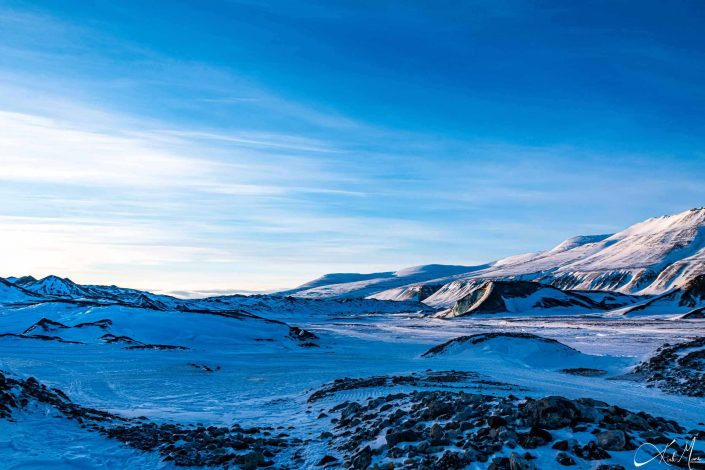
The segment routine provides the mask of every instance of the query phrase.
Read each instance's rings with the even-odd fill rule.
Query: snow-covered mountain
[[[30,276],[0,279],[0,304],[18,304],[69,303],[83,305],[129,307],[160,311],[230,314],[234,312],[261,315],[267,318],[288,319],[293,318],[325,316],[350,316],[391,313],[419,314],[435,313],[437,309],[416,301],[395,302],[383,300],[358,298],[331,299],[301,298],[279,295],[233,295],[213,297],[201,299],[183,299],[166,295],[160,295],[138,290],[113,286],[85,285],[78,284],[67,278],[51,275],[38,280]]]
[[[450,274],[432,277],[443,269],[431,270],[425,280],[397,275],[405,270],[383,277],[375,275],[364,280],[349,281],[345,278],[324,276],[325,286],[305,285],[293,292],[294,296],[326,298],[365,296],[372,298],[390,300],[420,300],[430,305],[448,306],[467,295],[467,283],[458,281],[479,280],[519,280],[540,282],[565,290],[610,291],[627,294],[658,295],[683,286],[699,275],[705,274],[705,208],[689,210],[675,215],[652,218],[611,235],[580,236],[569,239],[550,250],[508,257],[483,266],[469,267],[463,273],[461,268]],[[437,302],[442,294],[443,302]]]
[[[2,304],[20,302],[24,302],[36,300],[40,297],[34,293],[12,283],[4,279],[0,278],[0,305]]]
[[[424,283],[434,279],[443,278],[471,273],[488,267],[488,265],[478,266],[463,266],[432,264],[412,267],[393,272],[386,272],[367,274],[341,273],[329,274],[291,290],[278,293],[282,295],[289,295],[305,298],[357,298],[369,296],[387,290],[416,283]],[[390,298],[378,297],[379,300],[421,300],[412,295],[405,298]]]
[[[673,289],[665,293],[650,298],[632,306],[610,312],[610,315],[615,316],[622,315],[626,316],[647,315],[681,315],[681,318],[692,319],[696,319],[705,318],[705,275],[700,275],[687,282],[684,286]]]
[[[426,265],[396,271],[367,274],[329,274],[293,290],[272,295],[247,296],[237,295],[190,300],[114,286],[80,285],[67,278],[48,276],[38,280],[31,276],[9,278],[0,282],[0,303],[75,302],[122,305],[153,310],[200,311],[227,311],[242,310],[271,318],[281,318],[302,315],[362,315],[380,313],[433,313],[445,309],[444,316],[451,317],[482,313],[518,313],[536,311],[547,313],[583,313],[612,311],[614,315],[629,314],[673,313],[699,315],[698,309],[705,307],[705,296],[700,285],[705,275],[705,207],[674,215],[649,219],[615,234],[573,237],[546,251],[513,256],[480,266]]]
[[[30,291],[39,294],[60,297],[87,297],[87,291],[69,279],[60,277],[53,275],[37,280],[30,276],[25,276],[15,281],[15,284],[21,286]]]

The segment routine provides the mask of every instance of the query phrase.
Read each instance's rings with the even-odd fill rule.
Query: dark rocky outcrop
[[[447,318],[478,314],[495,314],[510,313],[506,301],[513,299],[526,299],[536,294],[541,294],[539,299],[527,308],[549,309],[560,307],[568,308],[577,307],[586,310],[604,310],[604,306],[585,295],[575,292],[562,290],[556,287],[536,282],[516,280],[490,280],[486,281],[470,281],[478,284],[468,294],[456,301],[452,308],[438,315]]]
[[[667,343],[657,350],[652,357],[636,366],[632,373],[622,378],[626,378],[646,381],[650,386],[657,387],[669,393],[698,397],[705,397],[705,337],[699,337],[692,340],[672,345]]]
[[[430,371],[423,373],[413,373],[408,375],[378,376],[359,378],[342,378],[325,385],[310,395],[307,401],[312,402],[332,396],[339,392],[369,388],[406,386],[421,387],[438,387],[446,385],[458,384],[464,387],[470,387],[474,384],[483,388],[494,388],[500,390],[510,390],[517,391],[522,389],[510,384],[486,380],[479,374],[467,371]]]
[[[685,430],[675,422],[641,412],[637,413],[588,398],[573,400],[558,396],[520,399],[513,396],[504,397],[444,391],[414,391],[373,398],[364,403],[346,402],[327,410],[330,414],[339,413],[339,418],[332,418],[335,434],[325,436],[333,446],[343,454],[345,468],[362,468],[374,460],[381,469],[391,461],[402,462],[405,468],[460,469],[479,463],[483,468],[506,469],[530,469],[543,467],[532,450],[541,449],[544,456],[553,448],[555,461],[562,466],[594,467],[591,463],[611,459],[610,451],[632,450],[645,441],[656,442],[660,439],[669,442],[677,434],[685,435]],[[555,440],[554,432],[593,437]],[[367,443],[377,440],[382,433],[387,445],[371,449]]]
[[[297,342],[300,346],[305,347],[318,347],[318,345],[315,341],[319,339],[319,337],[313,333],[309,331],[303,329],[296,326],[289,326],[289,337]]]
[[[9,333],[0,334],[0,338],[10,338],[25,339],[47,341],[53,341],[66,344],[85,344],[77,341],[64,340],[63,338],[57,336],[38,334],[34,334],[30,335]]]
[[[607,374],[607,371],[601,369],[585,368],[569,368],[560,370],[560,372],[571,375],[590,377],[599,376]]]

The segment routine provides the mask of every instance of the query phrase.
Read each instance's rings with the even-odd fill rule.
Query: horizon
[[[248,296],[253,295],[265,295],[285,293],[294,290],[312,282],[323,278],[328,275],[381,274],[395,273],[430,266],[450,266],[471,268],[479,265],[453,265],[429,264],[427,265],[417,265],[404,267],[390,271],[382,272],[345,273],[341,272],[329,273],[323,273],[319,276],[296,286],[262,291],[253,291],[233,289],[174,290],[164,290],[144,288],[138,289],[148,293],[171,296],[184,299],[203,299],[211,297],[238,295]],[[31,274],[26,274],[19,276],[6,276],[0,278],[6,280],[28,277],[38,281],[42,281],[47,278],[52,277],[75,282],[68,277],[53,273],[42,276],[35,276]],[[558,245],[541,250],[536,253],[547,252],[574,238],[591,237],[609,238],[620,232],[602,234],[589,234],[577,235],[564,240]],[[635,222],[636,224],[683,214],[688,212],[705,210],[705,206],[691,208],[674,214],[664,214],[651,217],[642,221]],[[489,266],[505,258],[490,260],[479,264]],[[110,286],[132,289],[136,288],[123,285],[110,284]],[[534,253],[516,253],[508,256],[508,258]],[[93,283],[75,283],[81,285],[90,285]],[[632,224],[624,230],[631,228]]]
[[[605,9],[547,1],[539,6],[523,1],[425,4],[418,1],[395,5],[238,1],[194,7],[182,4],[28,2],[12,0],[0,4],[0,25],[4,38],[0,60],[0,191],[4,203],[0,216],[1,276],[54,274],[82,284],[109,284],[160,292],[269,292],[291,288],[332,272],[382,272],[428,264],[475,265],[522,253],[546,250],[573,236],[616,232],[650,217],[683,212],[704,202],[705,90],[701,7],[687,2],[663,10],[656,3],[605,5]]]

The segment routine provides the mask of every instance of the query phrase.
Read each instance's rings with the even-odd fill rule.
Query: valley
[[[649,240],[678,240],[674,248],[642,253],[657,279],[687,264],[666,286],[622,280],[606,291],[604,283],[567,285],[554,267],[545,272],[489,277],[455,266],[448,270],[439,265],[409,269],[395,275],[326,276],[301,290],[269,295],[184,299],[113,286],[81,285],[57,276],[0,279],[0,453],[7,468],[108,468],[127,465],[142,468],[346,468],[511,469],[550,468],[620,469],[654,458],[651,468],[696,468],[704,452],[705,362],[702,355],[705,324],[699,312],[705,307],[699,263],[702,228],[691,229],[692,216],[676,218],[688,226],[659,222],[666,232],[649,232]],[[545,259],[577,249],[582,253],[609,250],[608,236],[572,240],[538,258]],[[670,443],[681,455],[677,463],[659,461],[657,451]],[[627,267],[617,263],[602,281]],[[511,262],[491,262],[495,270]],[[684,249],[684,232],[692,234]]]

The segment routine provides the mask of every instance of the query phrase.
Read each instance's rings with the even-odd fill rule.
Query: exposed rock
[[[0,334],[0,338],[8,338],[27,339],[45,341],[53,341],[61,343],[70,344],[86,344],[81,342],[76,341],[64,340],[63,338],[56,336],[52,336],[40,334],[34,334],[30,335],[9,333],[3,333],[5,334]]]
[[[609,450],[624,450],[626,443],[626,437],[624,431],[620,430],[610,430],[601,432],[596,435],[597,440],[599,445],[604,449]]]
[[[309,396],[308,401],[313,402],[332,395],[341,391],[354,390],[368,388],[390,387],[402,385],[406,385],[420,387],[427,385],[432,385],[437,386],[438,383],[461,383],[466,381],[479,379],[480,375],[472,372],[458,371],[437,371],[439,372],[415,373],[403,376],[377,376],[365,378],[349,378],[337,379],[333,382],[325,385],[321,388]],[[496,385],[503,388],[510,385],[497,383]]]
[[[109,333],[100,337],[100,340],[109,344],[122,344],[139,345],[144,344],[130,337],[126,336],[117,336],[113,334]]]
[[[507,423],[506,419],[500,416],[492,415],[494,416],[490,416],[487,420],[487,424],[492,428],[498,428],[502,426],[505,426]]]
[[[318,347],[318,344],[314,341],[319,339],[319,337],[313,333],[303,329],[296,326],[289,326],[289,337],[294,340],[298,342],[300,346],[305,347]]]
[[[441,470],[458,470],[462,469],[466,467],[467,463],[463,456],[459,452],[445,451],[441,456],[435,463],[433,466],[434,469]]]
[[[332,463],[337,462],[338,462],[338,458],[328,455],[323,456],[317,465],[320,466],[325,466]]]
[[[123,349],[130,350],[188,350],[189,348],[182,346],[173,345],[151,344],[142,344],[138,345],[133,345],[124,347]]]
[[[511,452],[509,459],[509,466],[510,470],[536,470],[536,466],[525,458],[514,452]]]
[[[528,420],[532,425],[550,429],[556,429],[572,425],[577,420],[578,414],[577,410],[573,402],[563,397],[552,396],[536,400],[528,399],[522,410]]]
[[[601,460],[605,459],[610,458],[610,454],[600,447],[593,441],[592,441],[582,446],[578,446],[574,447],[573,451],[575,455],[586,460]]]
[[[589,467],[588,462],[610,458],[608,450],[628,450],[645,441],[638,434],[645,424],[656,437],[670,442],[672,433],[684,431],[676,423],[641,412],[636,413],[599,401],[586,398],[575,400],[554,396],[538,399],[496,396],[444,391],[415,391],[410,393],[371,398],[366,403],[346,402],[331,408],[329,412],[340,412],[340,420],[334,418],[335,432],[329,443],[344,454],[347,468],[359,468],[352,461],[366,463],[366,457],[378,453],[373,459],[380,468],[390,462],[403,462],[404,468],[464,468],[474,463],[488,463],[481,468],[508,469],[524,469],[543,466],[528,453],[522,454],[519,449],[547,449],[553,441],[553,434],[539,423],[560,433],[578,433],[582,437],[557,441],[551,446],[557,450],[556,461],[559,465]],[[387,444],[375,450],[365,450],[370,442],[377,441],[384,432]],[[648,442],[659,442],[652,435]]]
[[[389,446],[395,446],[399,443],[404,442],[414,442],[419,440],[420,436],[414,431],[410,429],[400,431],[396,432],[388,432],[386,436],[386,441]]]
[[[572,375],[584,376],[589,377],[595,376],[599,376],[607,374],[607,371],[601,369],[585,368],[568,368],[560,370],[560,372]]]
[[[29,327],[21,334],[26,335],[32,331],[39,329],[45,332],[50,331],[55,331],[61,329],[65,329],[70,328],[63,324],[46,318],[42,318],[34,324]]]
[[[527,449],[533,449],[547,444],[551,442],[553,438],[551,434],[547,431],[543,429],[538,427],[532,426],[528,433],[519,433],[518,435],[520,444]]]
[[[665,344],[649,359],[639,364],[632,373],[623,378],[642,380],[669,393],[698,397],[705,397],[705,337],[699,337],[693,340],[680,343],[675,345]]]
[[[249,469],[274,465],[269,459],[292,444],[281,437],[274,438],[266,436],[267,432],[256,428],[244,429],[237,425],[229,427],[198,427],[146,422],[143,418],[129,419],[107,412],[75,404],[60,390],[48,388],[31,377],[25,380],[10,378],[0,372],[0,418],[10,418],[15,410],[22,409],[33,403],[47,406],[49,410],[54,410],[65,418],[79,422],[89,430],[98,432],[139,450],[159,452],[165,461],[170,461],[179,466],[209,466],[222,467],[230,464]],[[233,448],[236,452],[228,451]]]
[[[372,452],[370,446],[365,446],[352,456],[350,464],[352,468],[358,469],[365,469],[371,464],[372,458]]]
[[[572,466],[576,465],[576,462],[570,455],[565,452],[559,452],[556,456],[556,460],[560,465],[567,466]]]

